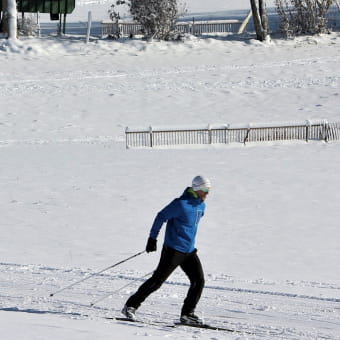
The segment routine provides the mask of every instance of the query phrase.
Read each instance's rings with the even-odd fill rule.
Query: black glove
[[[146,251],[147,253],[156,251],[157,249],[157,240],[150,237],[149,236],[146,247]]]

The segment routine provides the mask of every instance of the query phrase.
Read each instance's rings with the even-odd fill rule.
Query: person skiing
[[[146,253],[157,251],[157,237],[164,222],[167,222],[163,246],[159,263],[151,278],[144,282],[139,288],[136,293],[130,296],[123,308],[122,313],[129,319],[133,321],[136,320],[136,311],[144,300],[152,293],[161,287],[164,282],[179,265],[190,280],[190,286],[181,311],[180,322],[187,324],[203,324],[202,320],[195,314],[195,308],[201,296],[205,281],[202,266],[195,247],[195,239],[200,218],[204,215],[205,207],[205,201],[211,187],[210,181],[206,177],[198,175],[192,181],[192,186],[186,188],[184,192],[180,197],[175,199],[158,213],[152,225],[146,247]]]

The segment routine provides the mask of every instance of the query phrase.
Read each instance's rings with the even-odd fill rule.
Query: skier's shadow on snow
[[[79,313],[67,313],[60,311],[61,312],[55,311],[47,310],[29,309],[20,309],[16,307],[8,307],[6,308],[0,308],[0,311],[12,312],[16,312],[34,314],[50,314],[59,315],[78,316],[83,316]]]

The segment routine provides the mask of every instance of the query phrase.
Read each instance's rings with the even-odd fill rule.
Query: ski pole
[[[102,273],[123,263],[144,253],[146,251],[144,250],[125,259],[114,264],[95,273],[91,274],[88,276],[61,289],[55,292],[50,294],[50,297],[54,296],[54,295],[59,293],[76,285],[94,276]]]
[[[149,273],[148,273],[143,276],[139,278],[134,279],[130,282],[114,291],[94,301],[90,304],[90,307],[94,307],[93,306],[107,298],[111,297],[114,294],[122,290],[135,282],[135,281],[140,280],[152,274],[153,272],[153,271]]]

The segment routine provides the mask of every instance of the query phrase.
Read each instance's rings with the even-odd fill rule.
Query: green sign
[[[72,13],[75,7],[75,0],[17,0],[17,8],[18,12],[27,12],[34,13],[38,12],[42,13],[61,14],[68,14]],[[0,11],[2,6],[2,1],[0,1]]]

